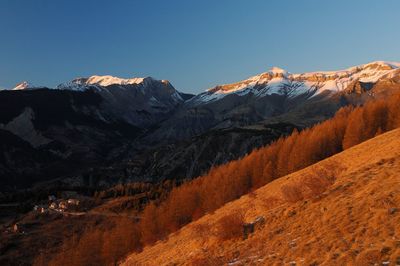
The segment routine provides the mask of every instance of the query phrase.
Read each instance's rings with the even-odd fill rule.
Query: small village
[[[65,216],[78,216],[86,213],[82,210],[82,205],[80,200],[76,198],[70,198],[66,199],[62,198],[58,198],[53,195],[49,195],[47,203],[37,204],[33,206],[33,212],[39,215],[43,215],[53,213],[57,213],[61,214]],[[25,225],[18,223],[13,223],[8,226],[3,228],[2,232],[6,233],[26,234]]]
[[[40,204],[33,206],[33,210],[39,213],[44,213],[48,212],[53,211],[61,213],[68,211],[77,211],[79,207],[80,203],[80,200],[74,198],[66,199],[57,199],[54,195],[50,195],[48,198],[48,203],[46,204]]]

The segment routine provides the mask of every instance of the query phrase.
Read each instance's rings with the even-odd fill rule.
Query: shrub
[[[288,201],[293,203],[301,200],[305,198],[304,197],[299,185],[295,184],[290,184],[286,185],[281,186],[281,190],[285,199]]]
[[[241,212],[236,212],[238,213],[233,213],[225,216],[218,221],[218,235],[220,239],[224,240],[228,240],[242,237],[243,234],[244,216]]]
[[[196,234],[196,235],[200,236],[204,236],[204,234],[210,234],[213,232],[210,230],[210,226],[207,224],[196,224],[194,225],[193,226],[193,230]]]
[[[308,176],[303,180],[304,185],[311,190],[311,197],[319,195],[322,193],[329,187],[330,183],[325,179],[317,176],[312,175]]]

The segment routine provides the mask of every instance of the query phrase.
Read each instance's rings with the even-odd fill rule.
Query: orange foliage
[[[281,138],[268,146],[255,150],[243,158],[212,169],[205,175],[172,190],[169,196],[162,202],[157,207],[153,204],[145,208],[141,224],[146,233],[142,243],[147,244],[152,243],[207,213],[215,210],[230,201],[234,200],[247,193],[281,176],[294,172],[360,143],[381,133],[400,126],[400,94],[391,96],[388,100],[377,100],[371,101],[361,107],[345,107],[340,109],[333,118],[301,132],[294,131],[289,137]],[[307,187],[314,193],[325,188],[327,181],[322,180],[317,177],[310,177]],[[295,191],[292,187],[287,187],[285,193],[292,201],[303,197],[302,191]],[[148,232],[151,236],[146,236]]]
[[[126,218],[123,218],[116,221],[113,227],[109,228],[100,228],[96,227],[86,229],[83,235],[79,237],[76,235],[64,240],[63,244],[58,252],[54,254],[48,254],[46,259],[42,253],[37,257],[32,265],[38,266],[47,265],[72,265],[76,266],[97,265],[117,265],[118,261],[129,253],[141,250],[140,237],[140,231],[138,228],[136,223]]]

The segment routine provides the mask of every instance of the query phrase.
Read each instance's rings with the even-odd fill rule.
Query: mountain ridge
[[[326,90],[315,94],[317,88],[310,90],[297,81],[287,84],[281,88],[278,81],[273,87],[276,93],[270,93],[270,81],[293,75],[276,67],[269,74],[255,76],[251,85],[246,80],[244,89],[225,94],[216,100],[195,103],[203,93],[193,97],[176,90],[169,81],[146,78],[123,79],[110,76],[94,76],[87,78],[78,78],[56,89],[42,88],[0,91],[1,112],[0,127],[21,138],[33,147],[49,152],[62,161],[77,156],[82,162],[89,161],[96,163],[105,159],[111,164],[119,160],[120,166],[128,169],[127,180],[161,180],[172,177],[179,179],[193,178],[205,172],[211,167],[243,156],[251,149],[263,146],[279,137],[290,133],[293,128],[301,129],[322,121],[333,116],[338,109],[347,105],[359,105],[371,99],[394,92],[400,88],[400,69],[396,68],[399,64],[379,61],[337,72],[323,72],[331,78],[340,74],[346,81],[339,92]],[[327,77],[314,74],[298,75],[294,77],[299,80],[306,78],[316,79],[317,84]],[[124,136],[124,144],[117,140],[118,135]],[[214,144],[222,142],[227,143],[227,148]],[[5,164],[0,170],[16,167]],[[106,145],[109,149],[109,155],[103,152]],[[204,154],[207,150],[212,152],[209,158]],[[1,174],[9,178],[9,170]],[[131,160],[135,162],[133,167],[129,167]],[[261,79],[268,83],[256,83]],[[350,80],[349,74],[357,75]],[[163,171],[154,170],[159,166]],[[282,125],[278,129],[273,125]],[[209,91],[204,93],[219,94]],[[186,171],[185,167],[194,170]],[[236,143],[239,139],[244,142]],[[192,165],[196,161],[196,168]],[[83,171],[87,168],[80,167]]]
[[[287,94],[293,97],[303,94],[310,93],[311,96],[327,91],[339,92],[345,90],[350,83],[357,81],[365,83],[374,83],[383,78],[390,78],[390,74],[394,73],[400,68],[400,63],[380,61],[376,61],[352,67],[343,70],[333,71],[322,71],[308,72],[296,74],[292,74],[278,67],[274,67],[268,71],[248,78],[244,80],[228,84],[218,85],[199,94],[189,100],[195,104],[201,104],[215,101],[234,93],[240,95],[251,93],[258,97],[274,94]]]
[[[293,80],[305,80],[309,79],[313,80],[320,79],[320,80],[332,78],[336,76],[344,76],[362,71],[362,70],[371,69],[386,71],[392,70],[400,68],[400,62],[384,61],[374,61],[367,63],[349,67],[341,70],[323,71],[317,71],[298,73],[293,74],[277,66],[273,66],[270,70],[250,77],[241,81],[217,85],[204,91],[199,93],[200,94],[216,90],[216,88],[228,88],[234,85],[255,80],[267,79],[287,77]],[[97,85],[105,87],[112,85],[126,85],[139,84],[147,80],[157,80],[152,77],[139,77],[125,78],[109,75],[93,75],[88,77],[78,77],[72,80],[60,84],[54,87],[56,89],[77,89],[77,85],[85,86],[83,85]],[[29,81],[24,81],[17,84],[12,90],[28,89],[32,87],[49,88],[48,86],[33,86]],[[171,83],[167,80],[162,79],[157,81],[164,83]]]

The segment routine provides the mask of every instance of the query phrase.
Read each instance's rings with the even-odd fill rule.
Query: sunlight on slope
[[[400,159],[400,128],[365,142],[307,168],[274,181],[252,193],[226,205],[212,214],[207,215],[170,236],[166,241],[159,241],[154,246],[145,248],[141,254],[133,254],[125,261],[124,265],[218,265],[229,263],[233,265],[246,265],[250,263],[257,265],[311,265],[366,265],[376,263],[380,264],[390,262],[393,266],[400,258],[400,185],[399,181]],[[226,215],[243,212],[246,222],[254,221],[259,216],[265,217],[265,226],[245,240],[240,237],[230,240],[221,240],[219,232],[220,222]]]

